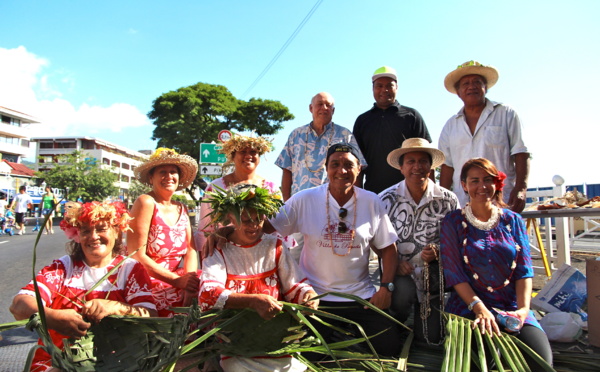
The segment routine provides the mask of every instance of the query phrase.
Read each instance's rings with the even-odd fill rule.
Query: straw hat
[[[402,147],[394,150],[389,153],[387,157],[387,161],[389,165],[397,169],[400,169],[399,159],[401,155],[411,152],[425,152],[430,154],[432,159],[432,168],[435,168],[444,163],[445,159],[444,153],[436,148],[432,147],[430,143],[426,139],[420,138],[410,138],[403,141]]]
[[[158,148],[150,157],[147,161],[139,165],[134,171],[135,177],[142,183],[152,186],[150,182],[150,171],[157,166],[166,165],[176,165],[179,169],[179,182],[177,190],[181,190],[190,186],[195,179],[198,171],[198,165],[195,159],[187,155],[180,155],[175,150],[166,148]]]
[[[472,60],[459,65],[456,69],[452,71],[445,77],[444,82],[445,87],[450,93],[457,94],[455,87],[456,83],[463,77],[469,75],[479,75],[484,77],[487,82],[487,89],[488,89],[495,85],[498,80],[499,76],[497,69],[491,66],[484,65],[477,61]]]

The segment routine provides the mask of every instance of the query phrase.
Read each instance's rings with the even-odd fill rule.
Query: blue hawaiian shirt
[[[292,180],[291,195],[305,189],[317,186],[327,182],[327,176],[324,165],[328,147],[336,143],[343,142],[352,144],[359,153],[359,160],[364,169],[367,164],[351,131],[346,128],[331,122],[325,126],[324,132],[319,136],[309,124],[299,127],[292,131],[287,141],[285,146],[279,155],[275,163],[279,168],[291,170],[292,176]]]

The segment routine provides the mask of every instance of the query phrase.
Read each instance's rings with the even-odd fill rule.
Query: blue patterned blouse
[[[529,242],[525,226],[521,216],[507,209],[502,209],[498,225],[488,231],[481,230],[470,224],[461,209],[448,214],[442,222],[440,247],[445,279],[447,288],[464,282],[468,283],[489,310],[493,307],[507,311],[513,311],[517,309],[516,281],[525,278],[532,278],[534,274],[531,260]],[[452,292],[445,308],[447,312],[468,318],[473,319],[474,315],[456,292]],[[531,311],[525,322],[542,329]],[[504,286],[505,280],[509,280],[508,285]],[[513,271],[513,262],[517,263]]]

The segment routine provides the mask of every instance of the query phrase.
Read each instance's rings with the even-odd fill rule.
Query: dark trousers
[[[354,302],[342,302],[320,301],[319,308],[325,311],[353,321],[360,324],[367,336],[370,336],[384,331],[383,333],[369,340],[377,352],[379,356],[398,357],[402,346],[399,340],[399,329],[397,324],[385,317],[370,309],[364,309],[364,306]],[[318,331],[328,343],[339,341],[336,337],[335,332],[329,327],[313,322]],[[327,322],[346,328],[346,323],[341,324],[338,322],[328,319],[323,319]],[[352,326],[351,330],[357,338],[362,336],[356,327]],[[370,352],[367,345],[363,343],[361,346],[366,347],[365,351]]]
[[[397,275],[394,280],[395,288],[392,297],[391,313],[400,322],[405,323],[412,311],[414,314],[414,322],[413,327],[415,339],[424,342],[428,340],[431,343],[436,344],[440,342],[442,338],[441,334],[442,326],[442,316],[439,311],[441,307],[439,294],[439,290],[435,290],[430,296],[429,305],[431,312],[424,322],[421,318],[421,306],[417,299],[417,289],[413,279],[409,276],[403,276]],[[427,327],[427,335],[425,335],[425,324]]]

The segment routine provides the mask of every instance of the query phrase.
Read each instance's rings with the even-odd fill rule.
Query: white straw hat
[[[400,169],[399,159],[401,155],[411,152],[425,152],[431,155],[432,161],[432,168],[435,168],[444,163],[445,159],[444,153],[438,149],[431,146],[431,145],[426,139],[420,138],[410,138],[403,141],[402,147],[394,150],[389,153],[387,157],[387,161],[389,165],[397,169]]]

